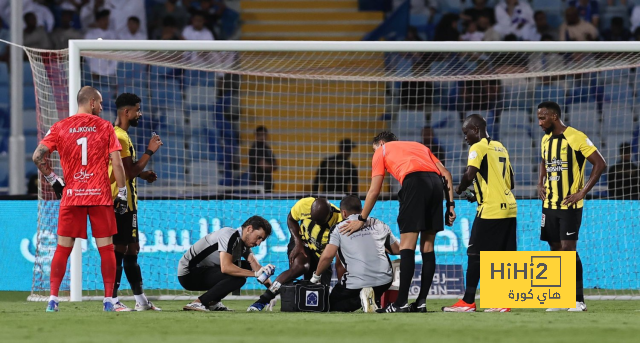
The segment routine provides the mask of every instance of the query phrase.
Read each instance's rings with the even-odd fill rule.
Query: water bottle
[[[263,283],[268,279],[269,275],[265,272],[264,272],[257,278],[260,283]]]

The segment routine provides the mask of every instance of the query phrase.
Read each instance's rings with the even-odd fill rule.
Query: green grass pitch
[[[168,301],[157,303],[163,312],[103,313],[99,302],[61,303],[59,313],[44,313],[46,304],[42,302],[27,302],[25,292],[0,292],[0,342],[133,342],[137,343],[176,342],[182,343],[203,342],[264,342],[320,342],[324,343],[343,342],[421,342],[546,342],[640,342],[640,301],[587,301],[589,312],[583,313],[556,312],[547,314],[542,310],[517,309],[510,313],[446,313],[436,312],[440,307],[452,304],[452,300],[428,300],[428,307],[431,312],[426,314],[376,314],[354,313],[348,314],[282,313],[274,312],[250,313],[244,312],[252,301],[225,301],[225,305],[236,310],[231,313],[203,313],[185,312],[180,309],[186,302]]]

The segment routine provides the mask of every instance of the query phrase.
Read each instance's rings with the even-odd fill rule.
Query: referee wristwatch
[[[358,215],[358,220],[362,222],[366,222],[367,220],[367,218],[364,218],[360,215]]]
[[[446,206],[447,208],[450,207],[454,207],[455,209],[455,202],[451,201],[452,202],[446,202]]]

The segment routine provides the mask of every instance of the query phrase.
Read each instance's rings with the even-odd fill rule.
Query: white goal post
[[[363,42],[297,41],[122,41],[100,40],[70,40],[68,53],[69,67],[68,71],[69,83],[69,114],[77,113],[77,103],[72,99],[82,86],[81,81],[82,73],[81,56],[84,51],[111,52],[135,52],[173,51],[184,52],[194,51],[215,52],[343,52],[350,53],[393,52],[412,53],[433,52],[452,53],[541,53],[545,52],[566,53],[629,53],[630,59],[613,59],[611,63],[593,67],[590,71],[597,72],[623,67],[632,68],[640,65],[640,57],[636,53],[640,53],[640,45],[636,42]],[[70,297],[71,301],[82,301],[82,256],[79,239],[71,255],[71,264]],[[341,76],[341,80],[375,80],[379,76],[373,75],[359,75],[350,74]],[[557,75],[569,73],[567,68],[545,70],[544,75]],[[451,74],[444,74],[431,79],[444,81],[457,79]],[[395,77],[391,75],[385,75],[386,81],[404,81],[406,77]],[[500,78],[521,77],[521,75],[500,74]],[[271,74],[267,71],[263,75],[278,77],[278,71]]]

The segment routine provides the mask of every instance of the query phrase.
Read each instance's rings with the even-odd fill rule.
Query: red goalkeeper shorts
[[[95,238],[103,238],[112,236],[117,233],[117,227],[115,217],[115,213],[113,207],[108,205],[102,206],[61,206],[59,211],[58,226],[58,230],[57,234],[60,236],[87,239],[87,216],[89,216],[92,230],[92,236]]]

